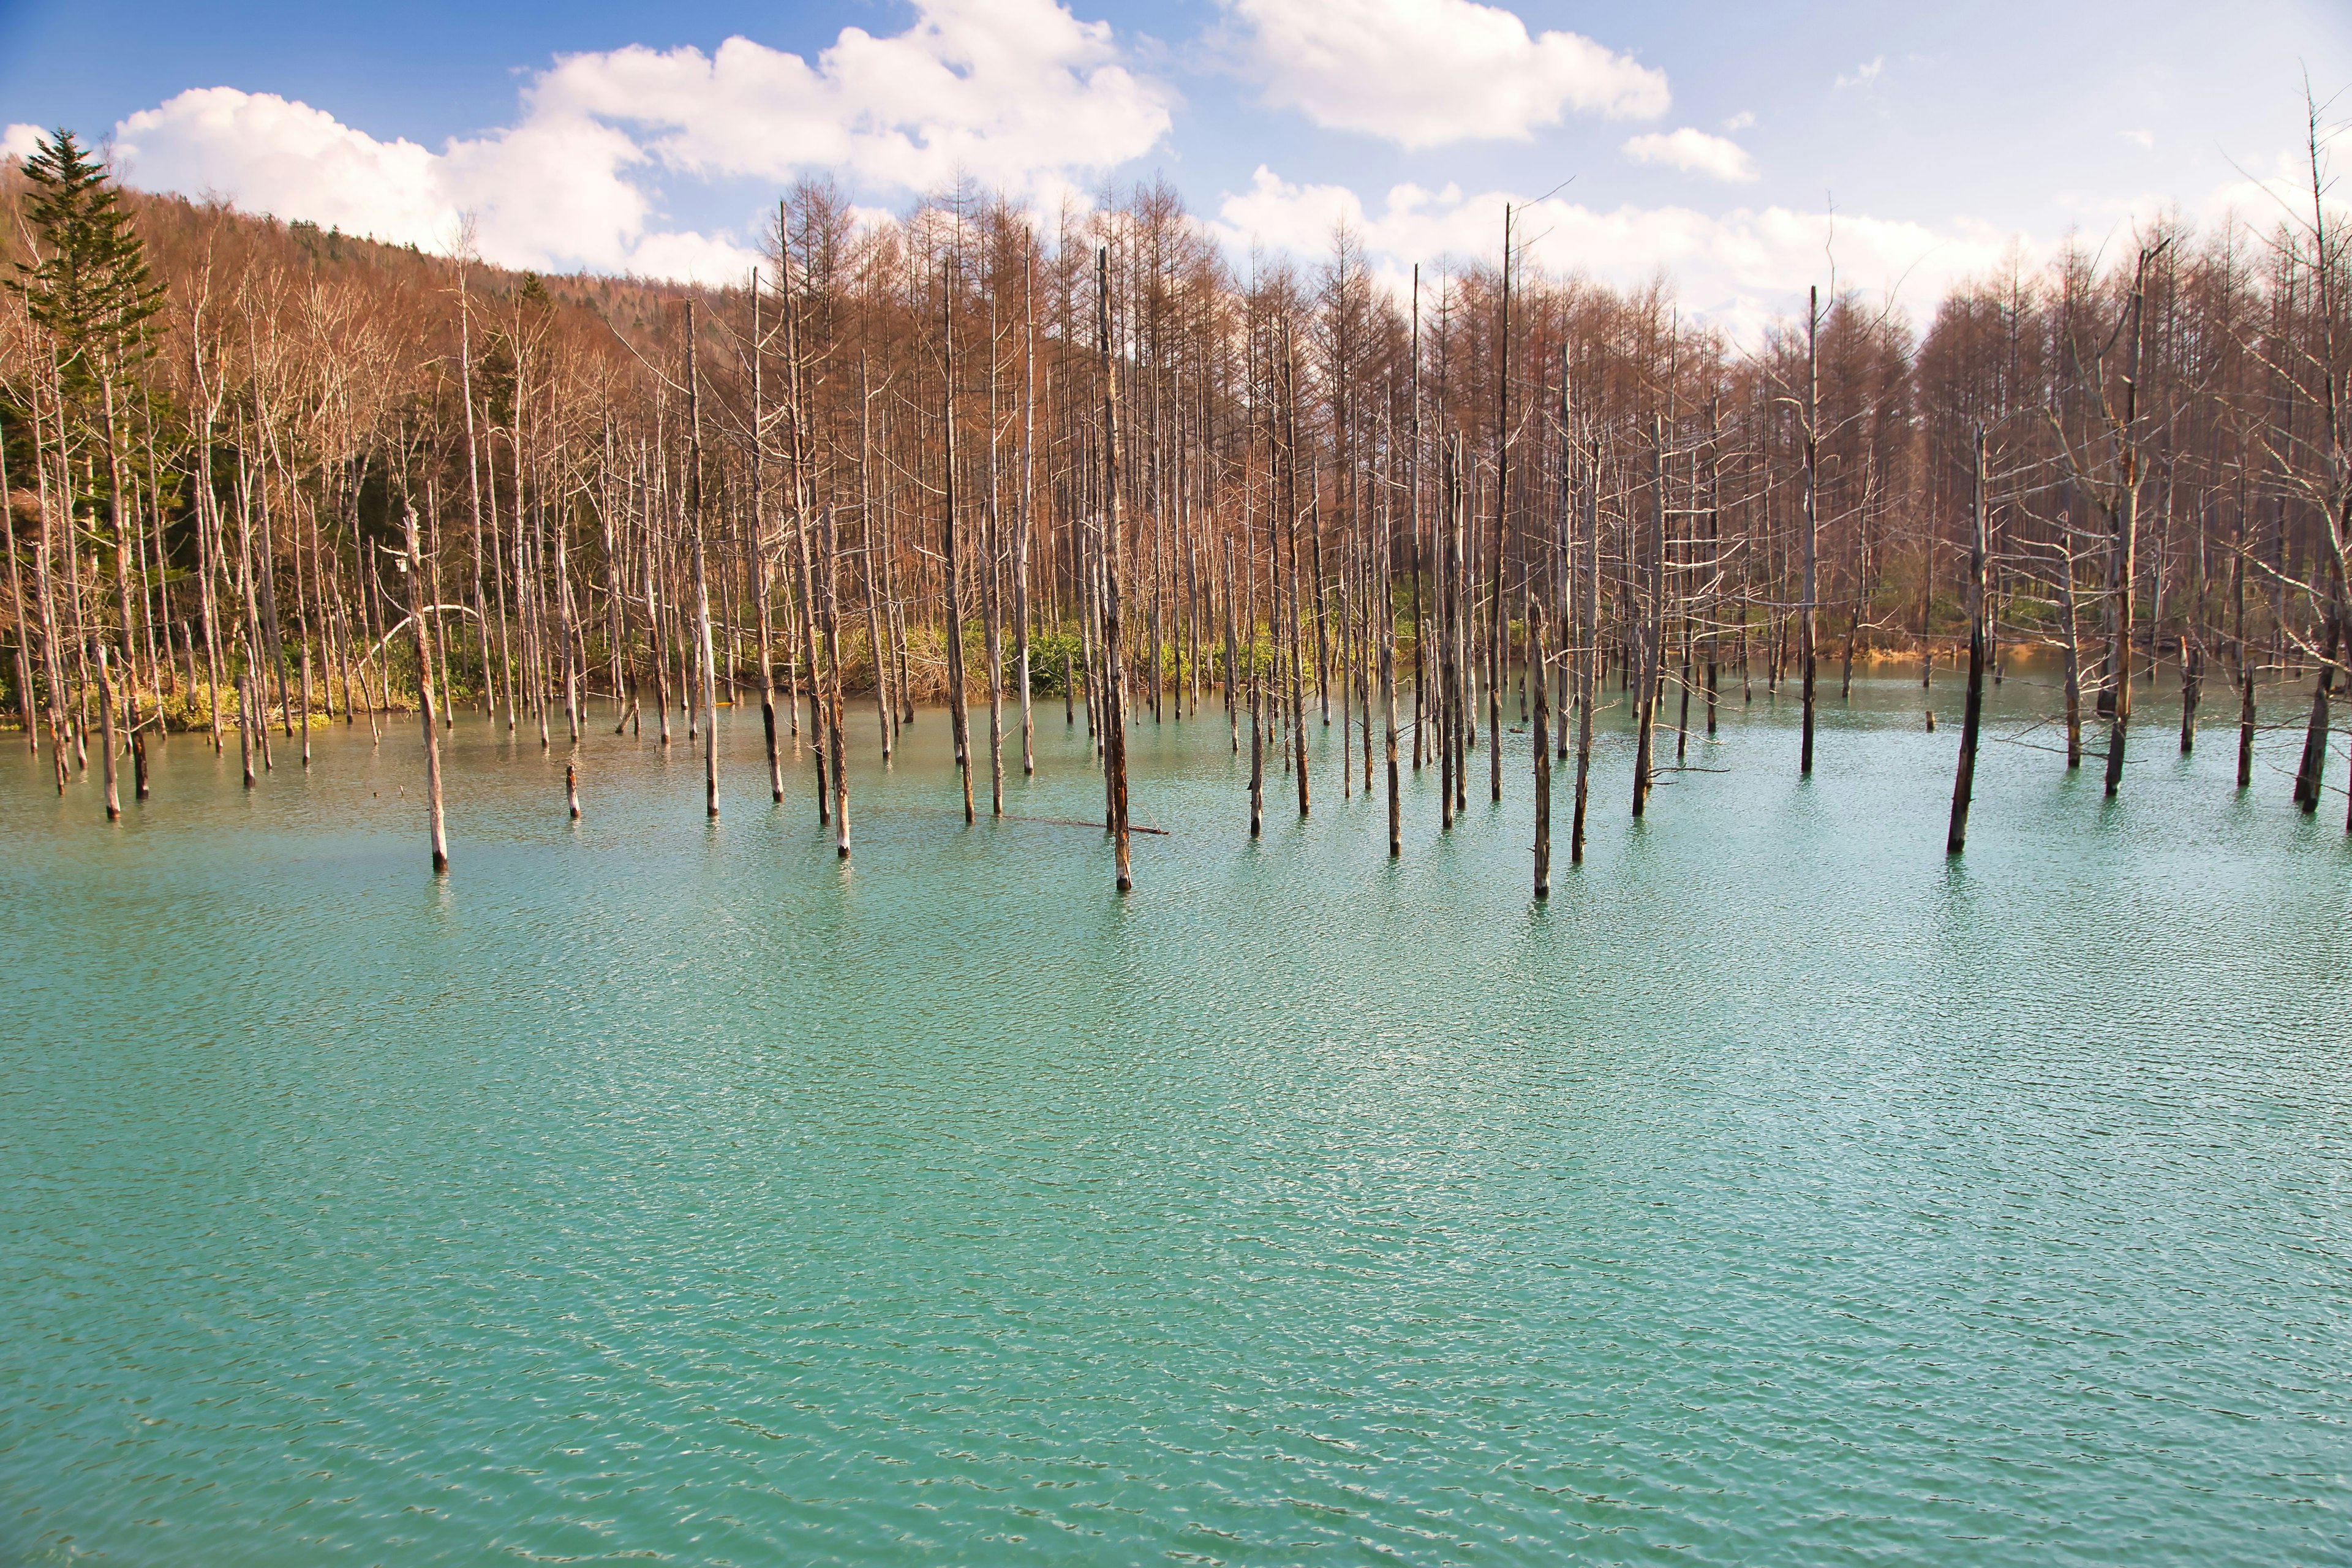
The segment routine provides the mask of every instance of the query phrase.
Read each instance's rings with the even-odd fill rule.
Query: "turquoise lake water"
[[[2311,820],[2287,804],[2295,734],[2270,733],[2244,795],[2224,728],[2183,762],[2158,699],[2116,804],[2029,724],[2050,693],[2018,678],[2000,692],[1966,859],[1941,853],[1959,694],[1938,680],[1945,728],[1925,732],[1916,680],[1883,679],[1827,703],[1817,776],[1799,782],[1791,704],[1756,694],[1631,823],[1622,723],[1600,743],[1591,856],[1531,902],[1526,736],[1509,735],[1507,800],[1439,835],[1434,771],[1409,783],[1405,854],[1389,863],[1380,796],[1341,798],[1335,731],[1315,727],[1317,806],[1299,823],[1276,766],[1258,845],[1222,712],[1133,731],[1137,888],[1118,900],[1098,829],[1011,821],[964,827],[935,711],[885,774],[859,712],[848,869],[815,822],[803,765],[783,807],[768,803],[756,710],[723,718],[723,816],[705,822],[698,756],[593,729],[580,751],[584,820],[563,816],[565,755],[461,719],[449,754],[450,877],[428,874],[414,726],[322,731],[307,777],[289,750],[253,793],[196,737],[160,746],[155,797],[110,828],[89,782],[62,799],[19,744],[0,753],[0,902],[8,968],[0,1086],[0,1562],[274,1564],[641,1561],[677,1563],[2340,1563],[2352,1560],[2352,863],[2340,795]],[[1057,701],[1039,709],[1039,774],[1010,785],[1016,814],[1085,818],[1101,793]]]

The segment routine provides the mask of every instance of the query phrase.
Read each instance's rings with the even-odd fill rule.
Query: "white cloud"
[[[30,123],[10,123],[0,133],[0,159],[13,158],[19,160],[28,159],[37,152],[38,141],[45,133],[41,128]]]
[[[1835,77],[1833,85],[1836,89],[1843,89],[1871,85],[1879,79],[1885,69],[1885,60],[1883,56],[1859,65],[1852,77],[1840,73]]]
[[[637,126],[648,134],[647,150],[667,166],[696,174],[783,179],[804,168],[829,167],[866,182],[910,191],[942,186],[960,174],[1024,194],[1056,172],[1107,168],[1146,153],[1170,128],[1170,91],[1120,66],[1108,24],[1081,22],[1053,0],[920,0],[917,20],[906,32],[885,38],[848,26],[813,65],[799,56],[732,37],[709,57],[688,46],[660,53],[642,47],[563,58],[529,90],[533,115],[577,115]]]
[[[2119,137],[2146,150],[2153,151],[2155,144],[2153,132],[2145,129],[2126,129],[2117,132]]]
[[[1751,183],[1759,177],[1754,160],[1747,151],[1731,141],[1686,127],[1666,133],[1649,133],[1636,136],[1624,142],[1621,151],[1637,162],[1661,163],[1687,173],[1731,183]]]
[[[754,253],[727,235],[670,230],[658,224],[656,176],[782,181],[808,169],[835,169],[857,184],[906,192],[937,187],[962,174],[1034,199],[1069,189],[1073,178],[1146,153],[1170,125],[1168,89],[1119,66],[1108,26],[1077,20],[1054,0],[919,0],[915,23],[889,38],[847,27],[814,62],[737,37],[709,56],[688,47],[660,52],[638,47],[562,58],[527,86],[518,123],[479,137],[453,139],[436,152],[404,139],[381,141],[308,104],[225,87],[189,90],[120,123],[116,144],[126,178],[143,188],[226,196],[240,206],[428,248],[447,249],[465,213],[474,215],[485,260],[551,270],[575,268],[731,281],[755,264]]]
[[[625,174],[646,156],[619,131],[577,115],[533,115],[513,129],[478,139],[455,139],[437,153],[404,139],[383,142],[310,105],[278,97],[215,88],[184,91],[156,109],[135,113],[117,126],[117,153],[126,180],[142,188],[227,197],[241,207],[341,228],[348,233],[436,250],[453,245],[464,213],[475,215],[481,256],[498,264],[547,269],[574,267],[696,277],[677,268],[683,258],[725,258],[724,277],[750,265],[749,253],[701,237],[666,234],[651,229],[652,202]]]
[[[1724,121],[1723,128],[1726,132],[1735,132],[1752,128],[1756,122],[1756,116],[1752,111],[1743,110]]]
[[[2031,258],[2047,248],[1985,224],[1962,219],[1941,226],[1841,214],[1835,219],[1773,205],[1712,216],[1682,206],[1594,208],[1553,198],[1516,206],[1514,224],[1535,264],[1558,272],[1577,272],[1621,287],[1641,287],[1662,272],[1674,278],[1684,310],[1723,327],[1737,340],[1751,342],[1776,316],[1801,305],[1807,284],[1829,285],[1833,248],[1838,286],[1895,298],[1922,321],[1952,286],[1999,267],[2014,244]],[[1254,241],[1312,258],[1328,253],[1334,221],[1346,218],[1375,261],[1391,274],[1451,258],[1492,257],[1499,248],[1506,192],[1430,191],[1408,184],[1391,190],[1377,213],[1345,186],[1293,184],[1261,165],[1249,190],[1225,197],[1213,229],[1236,249]]]
[[[1222,0],[1237,23],[1247,71],[1260,82],[1269,105],[1299,110],[1319,126],[1366,132],[1413,149],[1477,139],[1528,139],[1538,126],[1557,125],[1569,110],[1616,118],[1648,118],[1665,112],[1670,100],[1665,75],[1580,35],[1551,30],[1532,36],[1517,14],[1470,0]]]
[[[134,113],[117,127],[116,154],[121,174],[140,187],[196,195],[215,191],[239,200],[255,192],[261,199],[247,205],[397,243],[436,244],[446,240],[457,209],[434,153],[409,141],[381,142],[299,101],[224,87],[184,91],[157,108]]]

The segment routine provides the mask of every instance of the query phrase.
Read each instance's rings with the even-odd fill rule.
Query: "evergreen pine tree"
[[[53,334],[66,395],[78,403],[96,391],[101,377],[121,377],[144,351],[150,321],[163,307],[163,289],[152,279],[142,247],[104,164],[94,161],[70,131],[61,129],[37,142],[37,152],[21,165],[32,187],[24,210],[36,239],[36,259],[19,262],[8,286],[24,297],[31,321]]]

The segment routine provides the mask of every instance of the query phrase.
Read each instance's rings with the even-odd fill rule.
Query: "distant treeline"
[[[2261,228],[2156,225],[2114,250],[1978,279],[1941,302],[1925,331],[1847,292],[1744,346],[1678,313],[1667,284],[1629,293],[1522,264],[1504,226],[1484,258],[1432,258],[1409,287],[1377,280],[1344,227],[1322,262],[1233,261],[1163,184],[1048,219],[962,191],[877,222],[822,180],[780,200],[762,270],[726,289],[524,274],[117,188],[69,138],[0,182],[0,458],[6,466],[6,706],[65,746],[100,721],[201,728],[413,706],[428,663],[439,707],[577,732],[591,697],[691,714],[698,692],[762,692],[789,736],[829,684],[866,698],[882,733],[958,682],[973,702],[1107,690],[1109,574],[1121,574],[1120,691],[1151,713],[1264,672],[1325,712],[1368,708],[1383,647],[1395,649],[1415,757],[1447,701],[1477,713],[1543,647],[1564,735],[1580,668],[1659,692],[1728,664],[1772,684],[1885,649],[2036,642],[2063,655],[2072,747],[2132,664],[2315,672],[2320,713],[2341,663],[2352,472],[2343,219],[2326,205],[2316,137],[2311,191]],[[414,510],[423,584],[409,591],[404,525]],[[1107,375],[1116,378],[1121,452],[1108,461]],[[1970,567],[1979,496],[1985,520],[1982,593]],[[414,604],[428,646],[401,634]]]

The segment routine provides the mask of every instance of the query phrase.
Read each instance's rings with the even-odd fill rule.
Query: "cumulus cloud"
[[[1170,92],[1119,65],[1108,24],[1082,22],[1053,0],[922,0],[913,26],[887,38],[850,26],[812,62],[738,37],[708,56],[690,46],[660,52],[639,47],[563,58],[529,90],[533,116],[578,116],[640,127],[648,151],[668,167],[698,174],[783,179],[806,167],[833,167],[873,184],[910,190],[941,186],[961,174],[1026,195],[1041,179],[1069,169],[1106,168],[1146,153],[1170,128]]]
[[[1121,67],[1108,26],[1079,21],[1054,0],[919,0],[912,26],[887,38],[850,26],[813,61],[735,37],[715,50],[628,48],[564,57],[526,86],[517,123],[479,137],[452,139],[436,151],[404,139],[382,141],[303,102],[224,87],[189,90],[117,126],[117,150],[127,178],[145,188],[226,197],[244,207],[428,248],[447,248],[468,214],[486,260],[544,269],[577,268],[730,280],[754,265],[754,254],[730,236],[668,229],[658,223],[659,178],[785,180],[804,170],[833,169],[865,187],[918,192],[965,175],[1028,197],[1059,196],[1079,176],[1148,153],[1170,126],[1169,91]]]
[[[184,91],[157,108],[135,113],[116,127],[116,156],[121,172],[141,187],[194,195],[257,193],[266,209],[397,243],[436,244],[446,241],[456,209],[435,153],[409,141],[381,142],[302,102],[223,87]]]
[[[1472,0],[1223,0],[1248,73],[1258,80],[1269,105],[1301,111],[1318,125],[1379,135],[1412,149],[1480,139],[1527,139],[1539,127],[1559,124],[1569,111],[1636,120],[1664,113],[1671,101],[1665,75],[1580,35],[1551,30],[1532,36],[1517,14]]]
[[[1636,162],[1664,164],[1687,173],[1730,183],[1751,183],[1759,177],[1754,160],[1746,150],[1731,141],[1686,127],[1666,133],[1651,133],[1635,136],[1624,142],[1621,151]]]
[[[45,133],[41,128],[26,123],[10,123],[0,133],[0,159],[11,158],[19,160],[29,159],[37,149],[38,141]]]
[[[1683,206],[1622,206],[1605,211],[1554,197],[1516,206],[1515,225],[1536,265],[1620,286],[1640,287],[1663,273],[1674,279],[1685,309],[1717,324],[1741,341],[1754,341],[1774,317],[1801,303],[1807,284],[1828,284],[1832,249],[1838,285],[1893,298],[1924,317],[1956,283],[1999,268],[2015,247],[2031,257],[2046,248],[1989,225],[1963,220],[1939,226],[1841,214],[1835,219],[1776,205],[1711,215]],[[1498,250],[1507,192],[1430,191],[1412,184],[1394,187],[1376,211],[1346,186],[1292,184],[1260,165],[1249,189],[1225,197],[1213,227],[1229,246],[1262,244],[1311,258],[1328,253],[1334,223],[1345,220],[1384,271],[1400,278],[1413,263],[1491,255]]]

